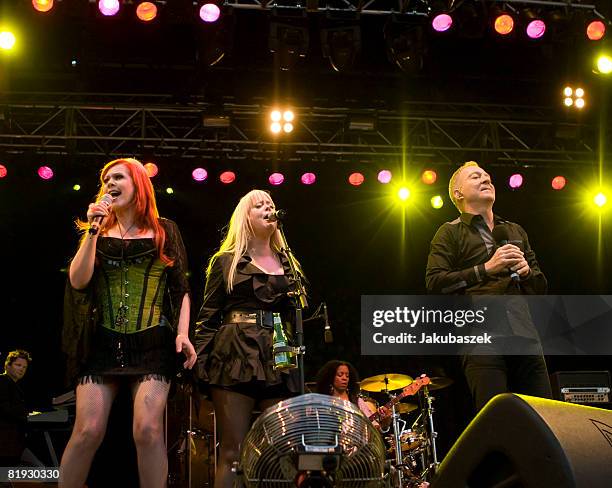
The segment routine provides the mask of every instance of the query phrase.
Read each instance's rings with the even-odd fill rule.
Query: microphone
[[[496,243],[501,246],[512,243],[509,238],[509,234],[508,229],[505,225],[501,224],[494,227],[492,233],[493,238]],[[520,277],[516,271],[509,270],[511,279],[516,282],[520,282]]]
[[[282,221],[286,219],[287,213],[285,210],[280,209],[270,213],[266,218],[267,220],[272,221]]]
[[[333,336],[331,328],[329,322],[327,307],[326,303],[324,301],[323,303],[323,313],[325,325],[324,330],[324,342],[327,343],[332,343],[333,341]]]
[[[104,217],[102,216],[97,216],[92,219],[92,221],[88,231],[90,235],[96,235],[100,228],[101,223]],[[97,203],[100,204],[104,204],[108,208],[113,204],[113,198],[110,194],[106,193],[100,199]]]

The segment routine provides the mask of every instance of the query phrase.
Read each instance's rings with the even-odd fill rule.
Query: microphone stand
[[[277,220],[277,225],[281,238],[282,249],[288,260],[291,274],[294,280],[294,287],[293,291],[288,292],[288,296],[292,298],[295,306],[295,313],[296,321],[295,325],[296,339],[296,344],[295,353],[297,356],[297,365],[299,373],[300,383],[300,393],[302,396],[305,392],[304,359],[305,349],[304,345],[302,312],[307,305],[306,292],[299,273],[297,271],[297,267],[295,258],[288,245],[281,220]]]

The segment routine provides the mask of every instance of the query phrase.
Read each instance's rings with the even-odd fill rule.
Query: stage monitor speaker
[[[466,428],[441,464],[432,482],[432,488],[552,488],[608,488],[612,486],[612,411],[533,397],[506,393],[495,397],[489,402]]]

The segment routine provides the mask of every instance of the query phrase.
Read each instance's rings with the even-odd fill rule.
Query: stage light
[[[419,25],[407,25],[390,20],[385,26],[384,33],[387,49],[387,54],[390,61],[398,66],[403,72],[412,73],[418,72],[422,69],[425,49],[423,27]]]
[[[433,29],[437,32],[446,32],[452,27],[453,23],[453,19],[449,14],[445,13],[441,13],[434,16],[432,20],[432,25]]]
[[[53,8],[54,4],[54,0],[32,0],[32,4],[35,10],[39,11],[44,13],[49,11]]]
[[[612,72],[612,57],[609,56],[604,54],[605,55],[600,55],[597,59],[597,71],[602,74],[608,74]]]
[[[0,48],[5,50],[9,50],[13,48],[16,42],[16,40],[15,35],[11,32],[7,31],[3,31],[1,32],[0,33]]]
[[[582,98],[577,98],[574,103],[576,108],[579,109],[583,109],[585,106],[585,100]]]
[[[236,176],[234,172],[230,171],[226,171],[220,174],[220,181],[224,184],[228,184],[232,183],[236,180]]]
[[[158,174],[159,170],[158,166],[155,163],[149,162],[145,164],[144,163],[144,167],[150,179],[154,177]]]
[[[570,107],[572,106],[574,102],[573,98],[569,97],[566,97],[564,100],[564,104],[566,107]]]
[[[4,178],[6,177],[8,172],[7,168],[3,165],[0,164],[0,178]]]
[[[271,133],[272,132],[276,134],[280,132],[282,128],[280,123],[278,122],[273,122],[270,126]]]
[[[170,195],[174,194],[174,191],[172,187],[167,187],[166,190],[165,190],[168,195]]]
[[[570,86],[566,86],[563,91],[564,98],[562,103],[567,107],[574,107],[579,110],[585,108],[585,100],[584,98],[585,94],[585,90],[579,87],[574,89]]]
[[[301,182],[305,185],[311,185],[315,183],[316,181],[316,176],[313,172],[308,172],[301,175]]]
[[[136,9],[136,14],[139,19],[144,22],[149,22],[153,20],[157,17],[158,12],[157,7],[154,3],[145,1],[139,4]]]
[[[559,190],[563,189],[566,185],[566,178],[562,176],[555,176],[552,180],[551,185],[554,190]]]
[[[277,22],[270,22],[270,32],[268,45],[270,52],[274,54],[275,64],[280,70],[285,71],[292,69],[300,58],[305,58],[308,51],[309,41],[309,29],[307,25],[300,25],[288,24]],[[291,19],[297,23],[298,19]]]
[[[585,93],[584,89],[580,88],[577,88],[575,91],[575,96],[578,98],[583,98],[585,94]]]
[[[98,8],[101,14],[105,16],[114,16],[119,11],[120,7],[119,0],[99,0],[98,4]]]
[[[433,170],[424,170],[421,176],[421,179],[424,184],[431,185],[435,183],[437,179],[437,173]]]
[[[291,122],[293,121],[295,116],[293,111],[291,110],[286,110],[283,114],[283,120],[287,122]]]
[[[409,198],[410,198],[411,193],[409,189],[405,187],[403,187],[398,190],[397,195],[400,200],[405,201]]]
[[[81,190],[81,186],[78,184],[74,184],[72,188],[75,191],[79,191]]]
[[[276,172],[278,173],[273,173],[269,176],[268,180],[270,184],[276,186],[281,185],[284,181],[284,175],[281,173]]]
[[[192,171],[192,179],[198,182],[202,182],[206,180],[208,175],[207,171],[203,168],[197,168]]]
[[[39,177],[44,180],[49,180],[53,178],[54,174],[53,169],[47,166],[42,166],[40,167],[39,167],[37,172]]]
[[[359,186],[364,182],[365,178],[363,174],[358,172],[353,172],[355,173],[350,174],[348,180],[349,183],[354,186]]]
[[[289,133],[293,131],[294,127],[293,124],[289,123],[285,123],[284,125],[283,123],[283,130],[285,133]]]
[[[351,69],[357,56],[361,49],[361,28],[357,25],[345,25],[329,28],[325,28],[321,30],[321,38],[323,57],[328,59],[332,68],[338,72],[343,72]]]
[[[601,208],[602,207],[607,203],[607,196],[600,192],[593,198],[593,203],[594,201],[595,205]]]
[[[442,197],[439,195],[435,195],[437,196],[432,197],[430,201],[431,202],[431,206],[435,209],[440,209],[444,205],[444,201]]]
[[[494,28],[497,33],[503,36],[509,35],[513,31],[514,27],[514,20],[512,16],[506,13],[502,13],[495,18],[494,24]]]
[[[516,173],[512,175],[511,175],[508,183],[510,188],[514,190],[519,188],[522,186],[523,182],[523,177],[520,173]]]
[[[536,19],[529,22],[526,28],[526,32],[528,37],[532,39],[537,39],[542,38],[546,31],[546,25],[544,21],[540,19]]]
[[[392,175],[391,171],[387,170],[381,170],[378,174],[377,178],[380,183],[384,184],[388,184],[392,179]]]
[[[220,15],[220,11],[219,7],[215,4],[211,3],[208,3],[203,5],[200,9],[199,14],[201,19],[205,22],[210,23],[215,22],[219,19]]]
[[[597,41],[602,39],[605,35],[606,31],[606,27],[604,23],[600,20],[594,20],[589,23],[586,30],[586,34],[588,39],[592,41]]]
[[[571,97],[573,94],[573,90],[570,86],[566,86],[568,87],[565,87],[563,93],[565,96],[566,97]]]
[[[295,115],[293,111],[289,109],[287,109],[282,112],[278,109],[274,109],[274,110],[270,112],[270,119],[273,121],[270,125],[270,129],[273,133],[277,134],[281,132],[281,130],[286,133],[291,133],[294,129],[294,124],[290,123],[295,119]]]
[[[274,110],[270,113],[270,117],[273,122],[278,122],[280,121],[282,116],[280,111],[278,110]]]

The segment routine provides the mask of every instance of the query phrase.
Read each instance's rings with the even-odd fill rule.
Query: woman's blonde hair
[[[229,269],[226,289],[229,294],[232,291],[236,273],[237,265],[241,258],[247,253],[249,240],[255,235],[249,217],[249,211],[259,202],[265,199],[271,199],[270,194],[266,191],[255,189],[243,196],[238,203],[230,219],[226,234],[218,251],[212,256],[207,269],[207,277],[211,272],[213,262],[219,257],[224,254],[232,254],[232,260]],[[282,243],[280,231],[277,229],[270,238],[270,246],[274,252],[279,253],[282,251]]]

